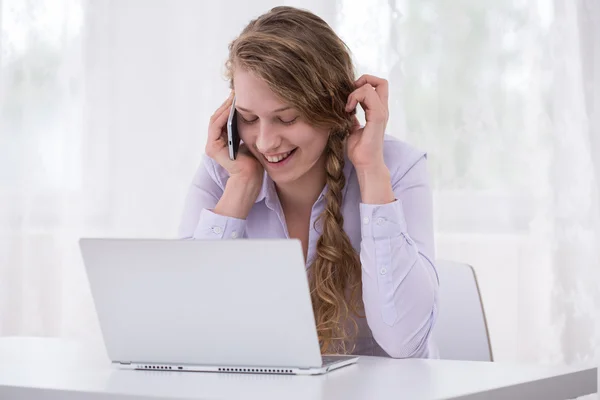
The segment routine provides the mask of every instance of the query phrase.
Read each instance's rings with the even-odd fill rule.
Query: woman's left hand
[[[355,115],[355,125],[347,140],[348,157],[357,170],[375,169],[384,166],[383,153],[384,134],[389,117],[388,98],[388,84],[387,80],[370,75],[363,75],[355,82],[356,90],[350,94],[346,106],[346,112],[352,112],[359,102],[365,112],[366,125],[361,128],[358,120]]]

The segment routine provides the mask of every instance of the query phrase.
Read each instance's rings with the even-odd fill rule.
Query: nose
[[[274,153],[279,147],[281,143],[281,139],[274,128],[274,127],[267,123],[260,124],[259,130],[255,144],[258,151],[262,153]]]

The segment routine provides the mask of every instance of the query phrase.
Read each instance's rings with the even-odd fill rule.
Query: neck
[[[325,154],[310,170],[296,181],[284,184],[276,184],[277,191],[283,210],[287,210],[310,211],[318,198],[324,187],[326,182],[325,163]]]

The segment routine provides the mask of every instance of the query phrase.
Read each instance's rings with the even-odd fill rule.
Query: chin
[[[298,180],[299,176],[299,174],[294,172],[295,171],[291,171],[288,173],[276,173],[278,172],[273,173],[269,173],[270,178],[272,179],[274,183],[281,185],[288,184],[292,183]]]

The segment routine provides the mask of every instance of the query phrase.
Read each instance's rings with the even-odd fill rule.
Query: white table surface
[[[597,367],[557,368],[508,364],[441,360],[397,360],[385,358],[361,357],[358,364],[340,369],[321,376],[295,376],[148,371],[124,371],[111,365],[102,347],[57,339],[41,338],[0,338],[0,399],[72,400],[77,399],[110,400],[165,399],[346,399],[487,399],[567,399],[597,392]]]

